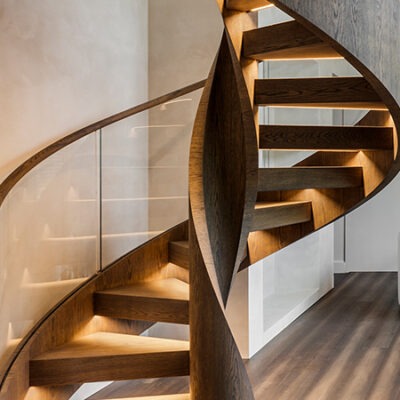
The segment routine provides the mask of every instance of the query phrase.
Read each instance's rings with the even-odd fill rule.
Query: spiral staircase
[[[183,376],[190,375],[190,393],[146,398],[164,400],[204,399],[211,400],[254,399],[250,382],[224,313],[234,278],[239,271],[337,219],[369,199],[389,183],[398,171],[396,124],[399,120],[400,79],[395,66],[388,63],[397,41],[381,43],[387,37],[379,31],[389,32],[400,9],[394,0],[368,3],[370,8],[353,1],[247,0],[217,0],[226,25],[220,47],[204,89],[193,130],[189,170],[190,220],[167,231],[127,254],[88,281],[50,312],[22,344],[3,373],[0,400],[67,399],[84,382]],[[370,112],[355,126],[323,126],[259,125],[257,106],[311,107],[365,109]],[[362,73],[362,77],[343,77],[288,79],[258,79],[258,60],[321,59],[343,57]],[[292,168],[258,168],[258,149],[309,151],[316,152]],[[139,336],[156,321],[190,325],[190,342]],[[257,9],[274,5],[294,17],[293,21],[257,29]],[[2,185],[1,200],[5,198],[10,189],[26,172],[21,169]]]

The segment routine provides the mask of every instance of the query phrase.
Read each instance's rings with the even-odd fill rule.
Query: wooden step
[[[291,21],[282,23],[252,30],[244,32],[243,37],[243,57],[252,58],[258,60],[299,59],[332,58],[337,58],[341,57],[331,46],[323,41],[296,21]]]
[[[176,394],[174,395],[153,396],[137,397],[124,398],[112,399],[106,399],[109,400],[190,400],[190,394]]]
[[[233,10],[246,12],[247,11],[253,11],[267,7],[272,6],[273,4],[266,0],[226,0],[226,8]]]
[[[179,266],[183,268],[189,269],[189,242],[187,241],[175,241],[173,242],[169,242],[169,260],[170,262]]]
[[[165,322],[185,324],[189,324],[189,285],[177,279],[166,279],[153,281],[132,285],[125,286],[94,293],[94,313],[98,315],[114,318],[160,322]]]
[[[89,382],[115,380],[124,380],[189,375],[189,343],[184,341],[171,340],[121,334],[99,332],[72,341],[40,355],[30,361],[30,386],[37,386],[73,384]]]
[[[368,109],[386,109],[380,98],[367,81],[361,77],[332,77],[328,78],[310,78],[268,79],[260,79],[255,81],[255,103],[259,105],[268,106],[301,107],[319,107],[338,108],[343,109],[347,108]]]
[[[311,202],[305,201],[298,201],[294,202],[271,202],[257,203],[253,216],[252,231],[264,230],[281,227],[294,224],[306,222],[310,221],[312,217],[312,213]]]
[[[363,184],[363,172],[362,167],[293,167],[289,168],[263,168],[259,169],[258,180],[258,192],[286,190],[319,189],[329,189],[344,188],[361,187]]]
[[[393,128],[388,127],[348,126],[293,126],[271,125],[260,125],[260,148],[265,149],[294,150],[333,150],[337,151],[372,150],[393,150]]]

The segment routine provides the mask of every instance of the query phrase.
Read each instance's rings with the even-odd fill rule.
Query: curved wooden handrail
[[[40,163],[55,153],[76,141],[98,130],[136,114],[140,113],[194,91],[203,88],[207,80],[202,80],[151,100],[113,115],[91,124],[60,139],[49,145],[32,156],[15,169],[0,185],[0,208],[8,194],[17,183],[29,172]]]

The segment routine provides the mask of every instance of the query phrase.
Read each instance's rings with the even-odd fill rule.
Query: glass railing
[[[12,187],[0,208],[0,371],[9,363],[13,353],[20,343],[52,307],[88,279],[128,252],[164,231],[188,218],[188,162],[191,133],[203,82],[180,97],[171,96],[173,100],[149,102],[149,107],[142,107],[132,115],[98,129],[56,152],[34,167]]]
[[[188,172],[189,150],[192,127],[200,93],[193,92],[107,127],[101,131],[101,184],[102,200],[101,204],[102,224],[102,266],[107,265],[131,249],[145,242],[188,218]]]
[[[98,266],[99,220],[97,210],[88,210],[87,205],[76,201],[81,196],[90,196],[98,200],[98,182],[99,166],[98,137],[96,133],[79,140],[51,156],[37,166],[18,182],[8,195],[0,208],[1,247],[0,262],[0,317],[0,333],[1,353],[10,352],[42,316],[62,298],[88,277],[95,274]],[[86,238],[95,237],[93,241]]]

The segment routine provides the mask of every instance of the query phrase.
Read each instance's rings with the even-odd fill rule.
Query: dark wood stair
[[[172,241],[174,242],[169,242],[169,260],[170,262],[179,266],[186,269],[189,269],[189,265],[188,261],[189,257],[189,245],[188,241]]]
[[[138,284],[125,286],[94,293],[94,311],[96,315],[124,319],[164,322],[184,324],[189,324],[189,285],[177,279],[170,278],[170,279],[157,280]]]
[[[328,44],[323,41],[296,21],[291,21],[282,23],[252,30],[243,33],[243,46],[242,55],[246,58],[252,58],[258,60],[279,60],[302,59],[327,58],[340,58],[341,56]]]
[[[273,79],[259,79],[255,80],[255,104],[262,106],[308,107],[319,107],[338,108],[343,109],[347,108],[368,109],[386,109],[380,98],[365,78],[361,77],[331,77],[329,78],[295,78]]]
[[[180,376],[189,375],[189,342],[121,334],[99,332],[73,340],[66,344],[44,353],[30,360],[30,386],[60,385],[100,381]]]
[[[259,170],[258,183],[258,188],[259,192],[270,191],[291,190],[312,189],[328,189],[360,187],[363,185],[363,171],[361,167],[293,167],[289,168],[263,168]]]
[[[260,202],[256,204],[253,218],[252,231],[265,230],[311,221],[312,217],[312,211],[311,202],[307,201],[294,201],[292,202]]]
[[[259,148],[264,149],[289,150],[319,150],[350,151],[373,150],[393,150],[393,127],[351,126],[317,126],[283,125],[260,125],[260,139]]]

